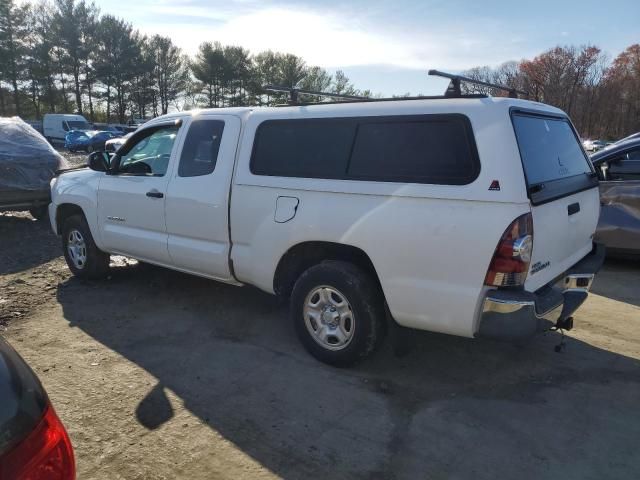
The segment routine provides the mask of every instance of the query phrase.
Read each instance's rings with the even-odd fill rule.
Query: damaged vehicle
[[[29,211],[34,218],[39,219],[46,218],[48,205],[50,201],[50,183],[57,171],[68,166],[63,157],[32,127],[17,117],[11,118],[0,118],[0,211]]]
[[[110,131],[84,131],[74,130],[67,133],[65,137],[65,146],[70,152],[83,151],[90,153],[94,151],[105,151],[105,142],[112,139],[120,137],[120,134]]]
[[[605,244],[608,252],[620,255],[640,255],[640,137],[622,142],[595,154],[591,158],[600,180],[601,213],[596,236],[596,241]]]

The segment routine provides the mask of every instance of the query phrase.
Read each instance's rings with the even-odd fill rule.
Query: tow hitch
[[[561,335],[560,343],[554,347],[554,352],[560,353],[564,348],[566,344],[565,341],[565,336],[564,331],[570,331],[573,327],[573,316],[568,317],[563,319],[558,320],[557,325],[550,330],[559,331]]]

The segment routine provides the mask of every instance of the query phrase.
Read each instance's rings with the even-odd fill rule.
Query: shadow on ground
[[[410,353],[398,359],[388,345],[372,359],[355,369],[339,370],[321,365],[303,352],[288,323],[287,308],[270,296],[252,288],[237,288],[144,265],[117,268],[108,282],[84,283],[72,278],[58,288],[58,298],[68,322],[151,373],[159,381],[140,402],[130,418],[153,430],[174,415],[163,389],[171,389],[195,415],[272,472],[284,478],[637,478],[640,464],[637,447],[640,436],[640,362],[569,338],[563,354],[552,351],[560,336],[550,333],[524,348],[418,332],[412,333]]]
[[[0,213],[0,275],[16,273],[35,267],[61,255],[60,241],[52,232],[48,219],[36,222],[28,213],[16,212]]]

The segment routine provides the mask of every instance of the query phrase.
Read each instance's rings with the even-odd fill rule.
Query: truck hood
[[[52,201],[57,204],[56,198],[60,195],[72,193],[72,191],[77,189],[78,186],[86,187],[90,187],[93,191],[97,191],[99,180],[104,173],[91,170],[88,168],[81,168],[83,169],[62,172],[51,181],[51,191]]]

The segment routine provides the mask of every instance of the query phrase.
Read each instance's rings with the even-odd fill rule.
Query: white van
[[[66,173],[53,182],[50,214],[53,230],[61,235],[65,258],[73,274],[89,279],[108,274],[109,254],[117,254],[235,285],[248,284],[291,299],[291,320],[304,346],[317,358],[332,365],[348,365],[366,356],[380,343],[388,317],[405,327],[469,337],[520,339],[550,327],[571,328],[573,312],[582,304],[603,258],[603,250],[592,243],[599,215],[598,178],[567,115],[557,108],[524,100],[461,95],[454,98],[383,100],[262,108],[223,108],[174,113],[151,120],[138,130],[110,160],[104,152],[91,155],[89,169]]]
[[[66,133],[71,130],[92,130],[91,126],[84,116],[72,114],[45,114],[43,120],[43,133],[45,137],[50,143],[52,142],[59,141],[64,142]]]

